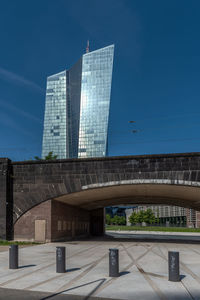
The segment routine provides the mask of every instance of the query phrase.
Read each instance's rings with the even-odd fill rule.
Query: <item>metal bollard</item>
[[[109,277],[118,277],[119,275],[119,253],[118,249],[114,248],[110,249],[109,250]]]
[[[171,251],[169,251],[168,254],[168,262],[169,272],[169,276],[168,280],[171,281],[176,282],[180,281],[179,264],[179,252]]]
[[[18,245],[11,245],[9,248],[9,269],[18,269]]]
[[[59,273],[65,273],[66,269],[65,260],[66,255],[65,254],[65,247],[56,247],[56,272]]]

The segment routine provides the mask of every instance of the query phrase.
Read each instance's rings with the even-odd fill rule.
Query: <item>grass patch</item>
[[[200,228],[193,228],[169,227],[150,226],[127,226],[111,225],[107,225],[106,228],[106,230],[118,230],[133,231],[137,230],[138,231],[155,231],[172,232],[200,232]]]
[[[32,242],[20,241],[14,241],[0,240],[0,246],[5,246],[16,245],[20,245],[18,246],[23,245],[37,245],[41,243]]]

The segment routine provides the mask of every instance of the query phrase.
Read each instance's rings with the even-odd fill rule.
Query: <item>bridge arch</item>
[[[81,210],[81,214],[86,216],[91,215],[98,210],[102,210],[105,206],[119,203],[150,204],[169,204],[182,206],[200,210],[200,153],[184,153],[182,154],[164,154],[118,157],[93,158],[83,159],[69,159],[50,161],[35,161],[13,162],[6,158],[0,159],[0,206],[1,210],[0,223],[0,237],[4,239],[8,237],[14,224],[20,223],[23,218],[39,207],[44,210],[44,205],[51,203],[50,207],[51,215],[55,215],[53,211],[58,211],[58,206],[73,207],[77,212]],[[74,210],[73,215],[77,215]]]
[[[128,180],[100,183],[83,186],[81,191],[56,197],[54,199],[70,205],[77,206],[87,210],[93,210],[98,208],[102,208],[106,206],[121,204],[150,204],[171,205],[180,206],[188,208],[192,208],[196,210],[200,210],[200,182],[184,181],[173,181],[166,179],[158,180],[160,179],[149,179],[147,180]]]
[[[54,198],[50,200],[46,200],[27,211],[17,220],[14,226],[14,232],[15,238],[23,238],[20,234],[22,228],[25,228],[25,237],[29,235],[29,239],[35,240],[34,229],[34,224],[38,218],[46,221],[47,241],[54,241],[73,237],[79,235],[91,233],[95,235],[103,234],[104,230],[104,207],[113,205],[128,204],[138,205],[144,204],[175,205],[198,210],[200,206],[200,189],[199,185],[193,185],[191,181],[184,184],[169,184],[168,180],[159,181],[154,180],[147,182],[124,182],[121,184],[117,182],[102,183],[94,186],[84,186],[81,191],[63,195]]]

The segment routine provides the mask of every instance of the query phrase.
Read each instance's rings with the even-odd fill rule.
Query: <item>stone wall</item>
[[[191,208],[200,210],[199,192],[200,184],[200,153],[185,153],[183,154],[174,154],[152,155],[117,157],[96,158],[82,159],[72,159],[49,161],[38,161],[10,162],[8,158],[0,159],[0,238],[7,238],[13,234],[13,224],[23,216],[30,210],[34,208],[38,205],[52,199],[60,198],[69,195],[73,201],[69,202],[70,205],[75,205],[77,210],[79,208],[76,202],[80,199],[74,195],[78,192],[91,191],[90,200],[92,202],[96,195],[95,188],[100,189],[103,187],[125,186],[124,192],[126,192],[126,185],[132,185],[144,184],[176,186],[187,186],[196,188],[193,193],[194,199],[185,199],[185,203],[177,197],[180,190],[175,194],[176,198],[168,204],[175,205],[188,204]],[[103,232],[103,213],[102,206],[98,204],[98,199],[96,199],[91,209],[90,218],[99,232]],[[70,227],[66,220],[57,220],[56,216],[52,216],[52,222],[57,223],[57,227],[65,228],[66,234]],[[78,224],[76,220],[74,226],[72,224],[73,232],[81,232],[85,219]],[[90,232],[95,231],[94,227],[90,227]],[[105,191],[104,199],[107,200],[107,195]],[[59,214],[61,219],[62,210],[60,210]],[[82,210],[81,215],[84,215],[85,210]],[[84,201],[87,205],[87,196]],[[61,229],[58,237],[61,238]],[[87,209],[83,204],[82,208]],[[190,191],[187,191],[189,195],[190,198]],[[121,199],[116,203],[121,202]]]
[[[35,221],[38,220],[44,220],[46,221],[45,240],[43,240],[47,242],[52,240],[52,232],[51,227],[52,229],[51,221],[52,201],[50,200],[45,202],[44,202],[34,207],[30,210],[25,213],[18,219],[14,225],[14,238],[15,240],[30,241],[35,241]]]
[[[40,220],[45,221],[45,240],[37,240],[40,242],[45,242],[65,240],[71,239],[76,237],[85,236],[89,236],[90,218],[90,213],[77,208],[72,207],[61,202],[52,200],[48,200],[34,207],[28,211],[19,218],[14,225],[14,240],[22,240],[37,241],[35,238],[35,221]]]
[[[51,231],[51,240],[54,241],[61,240],[65,240],[81,236],[89,236],[90,217],[90,213],[87,211],[70,206],[65,204],[58,201],[52,201],[52,205],[51,216],[52,220]]]
[[[14,184],[13,185],[13,202],[14,222],[25,212],[36,205],[46,200],[87,189],[109,185],[126,184],[151,183],[179,185],[183,185],[188,184],[196,186],[200,186],[200,153],[188,153],[184,154],[155,155],[141,156],[114,157],[102,158],[78,159],[48,161],[12,162]]]

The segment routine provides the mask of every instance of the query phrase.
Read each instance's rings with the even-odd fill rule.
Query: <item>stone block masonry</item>
[[[54,240],[66,238],[89,232],[96,235],[104,233],[104,215],[103,210],[105,206],[121,204],[160,204],[181,206],[200,210],[200,153],[184,153],[182,154],[170,154],[99,158],[77,159],[67,159],[51,161],[34,161],[12,162],[7,158],[0,158],[0,239],[6,239],[15,237],[31,239],[35,238],[35,231],[38,239]],[[28,232],[22,224],[27,224],[28,221],[32,226]],[[73,221],[69,217],[74,216]]]

